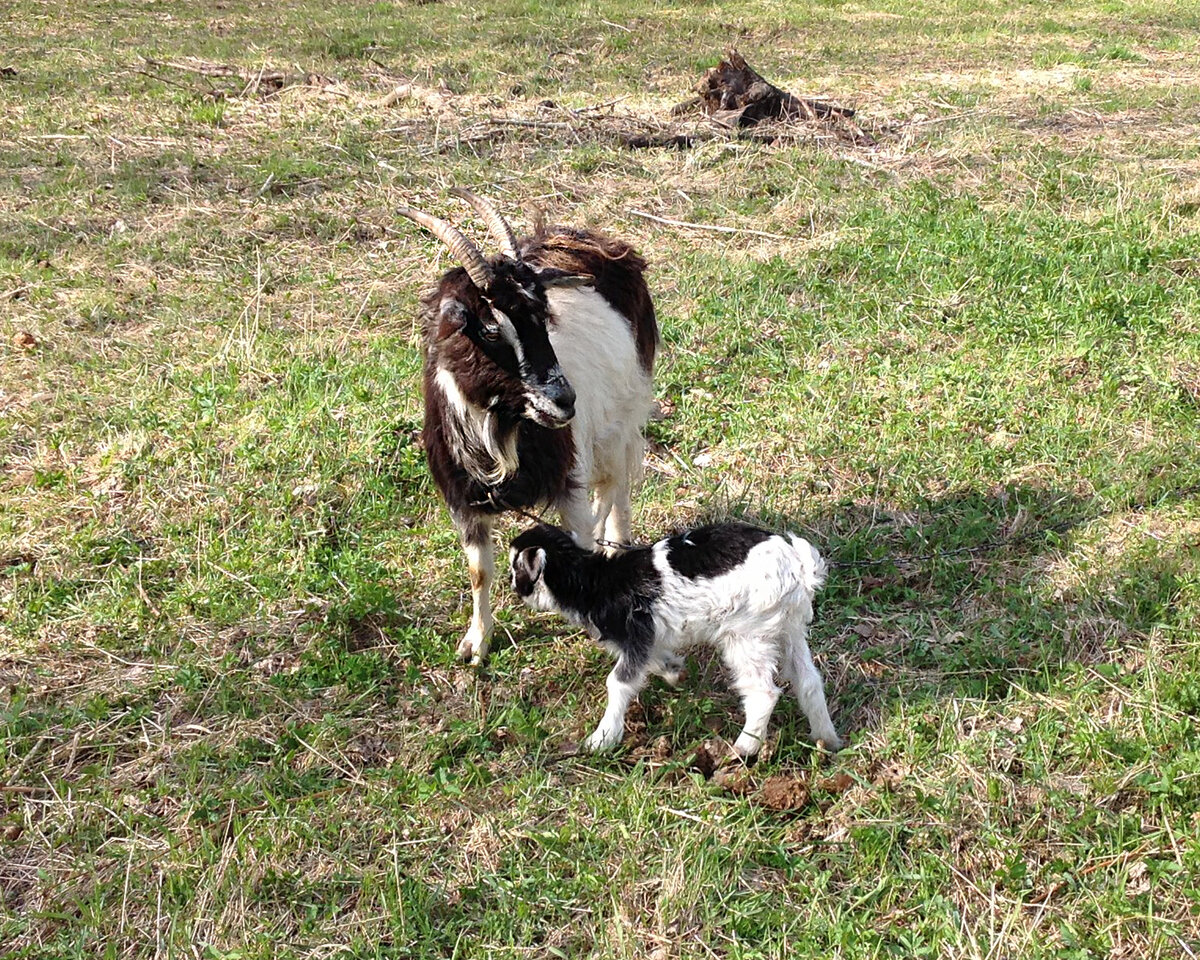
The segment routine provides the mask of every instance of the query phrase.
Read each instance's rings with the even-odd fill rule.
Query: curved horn
[[[470,240],[456,228],[445,221],[404,205],[397,207],[397,213],[412,220],[426,229],[446,245],[451,253],[466,270],[472,281],[481,289],[486,289],[493,280],[493,271],[480,252]]]
[[[463,188],[456,187],[451,189],[450,193],[468,203],[484,220],[488,230],[499,245],[502,253],[512,259],[516,260],[520,259],[517,252],[516,238],[509,224],[492,203]]]

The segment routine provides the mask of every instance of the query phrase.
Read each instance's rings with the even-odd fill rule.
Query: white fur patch
[[[663,594],[656,605],[656,619],[661,625],[664,638],[677,637],[682,642],[710,642],[713,636],[779,633],[789,622],[810,623],[812,618],[811,598],[824,582],[825,565],[819,554],[807,541],[795,535],[774,535],[749,549],[743,563],[728,572],[713,578],[691,578],[680,575],[670,566],[666,539],[653,546],[653,562],[662,579]]]
[[[489,485],[499,483],[516,473],[518,468],[517,435],[515,429],[502,437],[497,419],[491,411],[483,410],[470,403],[460,389],[451,372],[443,368],[437,368],[434,380],[446,399],[449,416],[446,423],[446,436],[455,457],[474,478]]]
[[[574,532],[590,542],[597,525],[603,526],[605,518],[594,516],[587,502],[588,491],[598,488],[610,489],[623,516],[628,514],[629,489],[640,474],[643,448],[642,431],[653,401],[652,376],[641,367],[630,323],[591,287],[547,289],[547,297],[556,321],[549,326],[550,340],[565,374],[576,393],[576,411],[572,426],[577,456],[572,476],[584,504],[573,507],[573,518],[563,517]],[[583,529],[582,516],[592,516],[591,529]]]
[[[491,311],[497,321],[502,337],[513,350],[518,363],[518,369],[524,374],[527,368],[527,364],[522,343],[514,325],[510,317],[502,311],[492,306]]]

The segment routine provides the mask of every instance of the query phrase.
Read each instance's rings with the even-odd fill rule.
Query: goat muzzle
[[[564,376],[559,375],[539,384],[528,384],[526,394],[527,405],[526,414],[530,419],[542,426],[553,429],[560,429],[568,425],[575,416],[576,393]]]

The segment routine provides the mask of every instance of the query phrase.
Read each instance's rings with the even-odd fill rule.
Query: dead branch
[[[433,112],[452,113],[453,109],[450,90],[442,80],[437,88],[430,88],[411,81],[408,81],[397,85],[382,97],[374,101],[373,105],[380,108],[390,107],[403,100],[415,100]]]
[[[701,224],[660,217],[639,210],[631,209],[627,211],[630,215],[666,225],[675,226],[698,230],[734,234],[740,234],[756,236],[771,239],[787,241],[795,240],[797,238],[746,228],[737,228],[718,225]]]
[[[707,71],[697,89],[702,108],[708,115],[734,126],[749,126],[764,120],[848,120],[854,116],[855,110],[823,101],[800,98],[771,84],[749,66],[736,49],[730,49],[718,66]]]
[[[250,71],[230,65],[190,59],[185,62],[157,60],[149,57],[143,57],[146,66],[159,71],[174,70],[202,77],[210,81],[214,79],[227,79],[237,81],[240,86],[237,90],[225,91],[226,95],[246,96],[252,94],[274,93],[286,87],[301,85],[324,88],[334,84],[333,80],[317,73],[299,70],[261,69]],[[166,79],[156,74],[157,79]]]

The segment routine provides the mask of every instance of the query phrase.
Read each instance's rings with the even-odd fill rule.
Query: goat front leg
[[[625,718],[629,705],[645,685],[647,674],[645,664],[636,664],[623,654],[607,678],[608,702],[604,716],[595,730],[583,743],[582,748],[589,752],[607,751],[617,746],[623,738]]]
[[[467,558],[472,594],[472,617],[468,630],[458,646],[457,653],[460,658],[477,666],[487,657],[490,636],[493,629],[493,619],[490,607],[490,589],[494,574],[494,551],[491,534],[492,528],[490,518],[473,517],[459,524],[464,548]]]
[[[580,547],[589,550],[594,548],[595,515],[585,490],[577,488],[571,491],[557,504],[563,525],[575,538]]]

